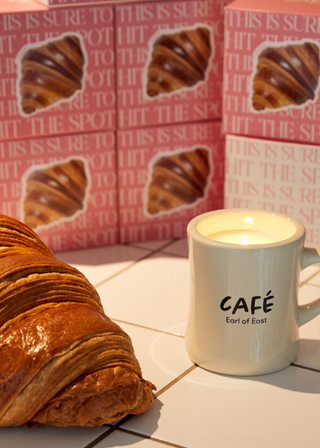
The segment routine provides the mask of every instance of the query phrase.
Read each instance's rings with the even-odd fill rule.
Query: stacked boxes
[[[24,2],[2,0],[0,20],[1,33],[0,126],[0,169],[1,201],[0,212],[17,218],[25,222],[37,232],[50,248],[56,251],[118,243],[119,238],[117,196],[117,180],[115,160],[115,145],[116,111],[114,22],[113,7],[109,5],[87,7],[51,9],[32,1]]]
[[[200,122],[159,127],[142,128],[127,130],[121,130],[118,135],[119,179],[119,186],[120,236],[122,242],[164,239],[184,236],[188,222],[195,216],[209,210],[223,208],[224,162],[224,141],[221,135],[221,125],[219,121],[213,122]]]
[[[115,128],[116,121],[115,112],[115,62],[113,15],[113,7],[104,5],[97,7],[66,8],[45,10],[41,7],[37,10],[31,10],[26,12],[2,14],[1,39],[2,43],[1,56],[4,62],[2,66],[0,110],[0,139],[33,137],[71,133],[98,131]],[[36,73],[42,86],[41,90],[37,87],[39,109],[31,110],[29,105],[35,97]],[[63,64],[52,68],[56,73],[56,81],[48,68],[53,59],[65,58]],[[50,92],[47,84],[53,85]],[[55,54],[58,45],[60,53]],[[36,5],[30,2],[30,8]],[[70,60],[70,51],[73,56]]]
[[[198,213],[222,207],[223,192],[221,186],[223,181],[224,139],[221,130],[222,101],[223,49],[224,25],[223,8],[228,1],[185,1],[122,5],[116,6],[117,70],[119,181],[120,242],[126,242],[177,237],[185,235],[187,222]]]
[[[50,1],[49,7],[39,1],[3,0],[0,7],[0,52],[1,56],[0,93],[0,164],[1,200],[0,213],[8,214],[26,222],[56,251],[126,242],[185,235],[186,222],[199,212],[222,206],[223,188],[224,139],[221,132],[223,55],[223,8],[230,0],[179,1],[130,3],[126,2],[72,2]],[[169,182],[163,182],[161,195],[169,195],[171,199],[156,198],[162,203],[162,209],[154,213],[148,213],[148,195],[156,181],[152,181],[156,163],[158,172],[163,159],[162,178],[169,176]],[[139,173],[130,171],[138,153],[145,154],[139,161]],[[134,199],[134,213],[131,209],[135,187],[142,191]],[[179,189],[188,189],[185,197],[177,199]],[[170,185],[172,172],[175,180]]]
[[[115,135],[111,130],[99,133],[83,133],[22,140],[0,141],[0,181],[1,213],[21,219],[36,231],[52,250],[57,251],[113,244],[118,243],[117,183],[115,163]]]
[[[320,209],[318,171],[320,136],[319,59],[319,8],[315,3],[302,0],[236,0],[122,1],[42,0],[2,0],[0,10],[0,211],[25,221],[56,251],[87,247],[185,236],[187,223],[197,214],[223,207],[253,207],[273,209],[293,215],[306,225],[309,244],[319,245]],[[223,133],[227,134],[227,170],[224,169],[225,154]]]
[[[256,2],[249,0],[236,0],[226,8],[225,21],[225,49],[223,111],[223,128],[227,135],[226,154],[227,164],[225,188],[225,207],[254,207],[284,212],[300,220],[307,228],[307,244],[319,247],[320,211],[320,158],[320,99],[319,95],[320,11],[317,2],[277,0],[263,0]]]

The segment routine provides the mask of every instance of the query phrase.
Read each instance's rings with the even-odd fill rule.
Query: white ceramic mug
[[[261,210],[239,209],[225,209],[202,214],[191,220],[187,227],[190,266],[191,272],[191,285],[188,323],[185,339],[186,349],[191,360],[198,365],[209,370],[224,374],[244,376],[271,373],[289,366],[297,357],[299,346],[299,327],[309,321],[320,313],[320,299],[302,307],[298,305],[299,278],[301,270],[312,264],[320,262],[320,257],[317,249],[304,248],[305,228],[299,221],[282,214]]]

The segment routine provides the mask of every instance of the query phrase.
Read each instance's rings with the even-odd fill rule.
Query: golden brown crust
[[[152,404],[154,386],[143,379],[139,364],[135,356],[130,337],[104,314],[99,296],[94,288],[78,270],[59,261],[52,255],[43,255],[43,243],[39,243],[40,253],[29,252],[29,246],[17,246],[15,254],[10,253],[0,259],[0,426],[32,425],[41,423],[62,426],[78,425],[91,426],[106,424],[126,414],[143,412]],[[0,232],[1,234],[1,218],[8,230],[10,221],[17,232],[17,221],[0,217]],[[34,250],[38,243],[38,237],[34,236]]]
[[[13,218],[4,215],[0,215],[0,258],[5,256],[26,253],[34,253],[38,254],[41,253],[45,255],[53,257],[53,253],[42,241],[33,230],[23,223]]]
[[[253,91],[252,104],[254,108],[259,111],[268,108],[278,108],[290,105],[300,105],[315,98],[315,92],[318,86],[319,76],[319,46],[313,42],[306,42],[299,44],[289,44],[285,46],[269,47],[262,51],[258,59],[257,70],[253,79]]]
[[[141,380],[139,376],[131,373],[129,368],[117,366],[102,370],[80,377],[68,386],[51,400],[46,406],[33,417],[31,424],[35,423],[39,424],[43,423],[58,426],[98,426],[103,425],[106,421],[111,422],[115,421],[127,415],[129,408],[131,414],[140,414],[146,411],[150,406],[154,399],[152,391],[154,387],[151,383],[147,383]]]
[[[52,257],[32,253],[5,257],[0,265],[0,327],[8,321],[21,313],[39,305],[47,303],[69,301],[71,296],[74,302],[80,302],[102,309],[101,301],[95,289],[87,280],[80,271]]]

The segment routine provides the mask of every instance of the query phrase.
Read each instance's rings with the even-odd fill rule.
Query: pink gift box
[[[226,166],[224,204],[224,208],[255,208],[284,213],[297,219],[306,227],[306,242],[308,246],[320,248],[320,146],[296,144],[291,142],[282,142],[226,135]]]
[[[118,145],[118,170],[119,204],[120,242],[122,243],[182,237],[186,235],[186,226],[193,217],[206,211],[223,208],[224,160],[224,138],[221,132],[221,120],[214,121],[125,130],[120,130],[117,137]],[[176,195],[178,190],[172,185],[172,177],[174,173],[178,175],[179,181],[188,179],[188,187],[184,187],[184,192],[189,191],[189,183],[193,184],[187,172],[193,171],[194,175],[199,177],[199,169],[196,165],[191,169],[189,163],[184,160],[189,154],[197,149],[204,150],[208,156],[209,172],[206,178],[206,184],[201,196],[189,203],[184,202],[172,208],[167,208],[154,213],[150,211],[149,200],[149,189],[157,162],[164,161],[163,166],[168,168],[161,176],[162,188],[171,194]],[[177,156],[181,158],[181,166],[172,160],[171,156]],[[161,192],[156,199],[161,200]]]
[[[44,138],[0,141],[0,213],[8,215],[27,223],[53,251],[61,251],[114,244],[118,243],[117,179],[115,164],[115,134],[112,130],[99,133],[83,133],[74,135],[53,136]],[[35,227],[29,223],[34,221],[34,216],[40,219]]]
[[[151,0],[39,0],[43,3],[53,8],[60,7],[71,6],[80,5],[97,4],[101,3],[102,4],[110,4],[131,3],[139,3],[148,2]]]
[[[235,134],[290,141],[306,144],[320,144],[319,56],[320,24],[320,11],[318,2],[277,0],[236,0],[225,8],[225,39],[223,120],[224,132],[228,134]]]
[[[0,79],[0,139],[19,139],[23,137],[33,137],[113,129],[116,123],[115,112],[116,97],[115,92],[115,66],[113,16],[113,7],[106,5],[50,9],[33,0],[27,2],[2,0],[0,7],[0,52],[2,61]],[[58,41],[66,37],[78,40],[76,45],[84,60],[84,64],[77,65],[69,56],[66,47],[53,57]],[[49,67],[55,67],[54,79],[59,78],[58,87],[61,93],[53,95],[52,80],[48,83],[45,79],[49,72]],[[27,110],[21,102],[22,98],[36,98],[43,108],[36,107],[34,111]],[[57,64],[57,60],[66,57],[68,69],[62,68]],[[46,47],[46,56],[39,55],[39,47]],[[25,86],[23,94],[19,91],[22,80]],[[47,98],[55,98],[52,104]]]
[[[184,1],[152,2],[140,4],[128,4],[116,6],[117,91],[117,106],[118,128],[125,128],[167,124],[179,122],[197,121],[221,118],[222,108],[223,43],[224,33],[223,7],[231,1],[204,0],[206,1]],[[193,51],[190,40],[194,39],[188,35],[189,43],[183,45],[172,42],[172,35],[182,33],[193,33],[198,27],[208,33],[207,41],[203,39],[201,44],[197,43],[198,49],[210,46],[210,55],[207,59],[207,67],[202,66],[201,73],[183,79],[190,68],[180,69],[179,55],[186,61],[189,57],[184,53],[186,48],[191,55]],[[170,39],[170,44],[161,42],[162,47],[172,49],[163,57],[153,57],[156,45],[163,36]],[[148,83],[151,78],[158,88],[157,94],[151,94]],[[154,68],[153,74],[149,76],[149,67],[152,62]],[[173,78],[177,84],[176,90],[172,90]],[[191,79],[197,78],[196,84],[191,85]]]

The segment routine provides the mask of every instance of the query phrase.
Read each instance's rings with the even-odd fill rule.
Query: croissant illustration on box
[[[146,214],[152,216],[166,212],[176,211],[179,207],[192,205],[198,200],[205,197],[210,172],[209,151],[205,148],[197,148],[190,150],[184,150],[164,155],[157,156],[150,164],[150,180],[146,187]]]
[[[89,187],[89,171],[86,165],[86,160],[81,158],[72,158],[56,163],[33,167],[24,174],[22,181],[24,185],[24,195],[22,200],[23,216],[22,221],[31,228],[35,229],[41,226],[47,226],[59,220],[72,217],[77,213],[84,210]]]
[[[80,271],[56,259],[53,254],[34,232],[24,224],[10,217],[0,215],[0,427],[25,425],[30,427],[40,424],[64,427],[71,426],[99,426],[115,421],[128,414],[141,414],[150,407],[154,399],[155,386],[144,379],[129,336],[105,314],[97,291]]]
[[[158,37],[153,44],[151,50],[151,55],[148,65],[147,63],[146,90],[147,96],[152,98],[164,94],[169,94],[183,88],[189,88],[204,80],[209,64],[210,59],[213,55],[212,34],[211,29],[204,25],[193,28],[188,28],[173,32],[165,32]]]
[[[305,41],[300,43],[287,43],[281,46],[269,46],[261,51],[259,55],[256,70],[253,79],[253,88],[252,103],[253,107],[257,112],[268,108],[274,109],[292,105],[297,106],[302,105],[310,100],[313,101],[319,84],[319,69],[320,67],[319,44],[311,41]]]
[[[42,111],[61,100],[65,100],[70,98],[78,91],[82,89],[83,83],[85,60],[83,45],[80,36],[69,34],[56,39],[38,43],[34,46],[27,45],[21,49],[16,59],[19,73],[18,86],[17,84],[19,105],[23,115],[29,115],[37,111]]]

